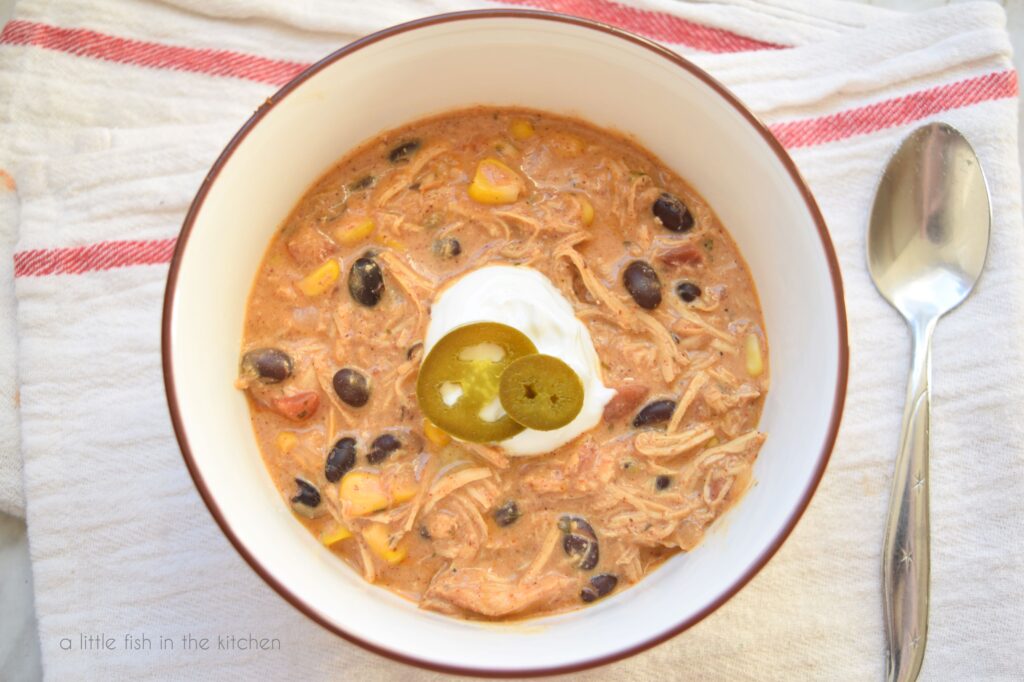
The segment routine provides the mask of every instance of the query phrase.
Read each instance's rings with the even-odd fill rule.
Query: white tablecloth
[[[28,511],[44,663],[53,677],[144,676],[211,678],[243,673],[316,678],[337,674],[403,678],[410,671],[348,646],[304,620],[247,570],[203,511],[177,456],[159,393],[157,332],[163,272],[159,242],[172,236],[203,173],[231,132],[272,87],[252,59],[237,63],[198,58],[189,48],[225,49],[270,60],[275,83],[291,62],[308,62],[357,33],[461,3],[346,4],[249,2],[51,3],[26,1],[18,5],[16,30],[0,38],[0,90],[13,94],[0,114],[0,164],[17,182],[15,224],[19,231],[18,324]],[[789,542],[756,580],[729,604],[683,637],[596,674],[658,680],[671,670],[717,679],[788,676],[856,680],[880,675],[882,638],[878,588],[878,558],[906,366],[906,337],[898,317],[874,294],[864,272],[862,234],[873,186],[885,157],[915,122],[940,117],[962,128],[978,149],[993,189],[994,233],[988,272],[973,300],[941,325],[936,341],[933,449],[933,604],[931,637],[924,675],[937,679],[1011,679],[1020,672],[1022,476],[1017,414],[1023,395],[1010,378],[1020,366],[1021,248],[1015,93],[1008,86],[1009,49],[998,12],[989,7],[944,9],[906,18],[838,3],[784,2],[767,9],[742,0],[692,5],[652,2],[646,7],[767,42],[801,46],[790,50],[709,54],[701,50],[735,47],[737,41],[719,32],[708,34],[655,15],[623,12],[600,0],[531,3],[588,12],[672,39],[776,126],[819,198],[836,242],[847,286],[853,360],[848,408],[839,445],[819,494]],[[247,630],[283,638],[281,652],[181,657],[152,653],[62,651],[60,641],[86,633],[213,634]],[[121,241],[152,240],[127,256]],[[236,66],[243,77],[209,75]],[[152,42],[186,48],[153,52]]]

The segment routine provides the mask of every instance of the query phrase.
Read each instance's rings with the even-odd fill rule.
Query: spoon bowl
[[[987,254],[991,219],[989,195],[981,165],[971,145],[959,132],[946,124],[934,123],[919,128],[906,139],[891,160],[879,184],[867,234],[868,269],[877,289],[907,320],[913,339],[912,360],[883,549],[883,595],[887,645],[887,677],[891,682],[916,680],[923,662],[927,632],[930,570],[929,490],[930,355],[932,334],[939,317],[966,300],[981,274]]]
[[[868,232],[868,267],[875,285],[885,298],[905,317],[944,314],[958,305],[969,295],[981,273],[987,254],[990,214],[988,189],[979,161],[972,147],[958,131],[942,122],[920,127],[906,139],[888,165],[877,192]]]

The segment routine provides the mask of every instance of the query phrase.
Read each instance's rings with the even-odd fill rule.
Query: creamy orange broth
[[[750,484],[751,469],[765,436],[755,431],[768,383],[767,346],[754,283],[737,247],[703,198],[651,154],[625,138],[577,120],[526,110],[476,108],[427,119],[385,134],[352,152],[308,191],[274,238],[256,276],[247,311],[242,352],[276,348],[256,370],[250,354],[237,384],[250,398],[252,422],[269,474],[303,524],[364,577],[433,610],[475,619],[511,619],[570,610],[636,583],[672,554],[696,548],[710,524],[736,503]],[[556,285],[588,328],[601,361],[605,384],[618,390],[600,425],[552,453],[532,457],[508,457],[497,446],[462,443],[425,424],[414,394],[432,299],[452,279],[487,264],[518,264],[537,269]],[[524,188],[517,201],[501,205],[479,204],[466,193],[479,161],[495,158],[519,174]],[[648,263],[661,282],[661,302],[651,310],[640,306],[624,285],[624,271],[634,260]],[[360,305],[349,290],[350,269],[360,256],[374,260],[383,280],[377,305]],[[653,212],[662,192],[677,196],[692,215],[692,229],[673,232]],[[337,392],[332,380],[343,367],[367,379],[366,403],[360,406],[358,381]]]

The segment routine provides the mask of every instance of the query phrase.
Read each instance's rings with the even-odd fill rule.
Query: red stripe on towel
[[[122,64],[151,68],[181,71],[236,78],[280,86],[292,79],[309,65],[301,63],[268,58],[226,50],[199,49],[117,37],[82,28],[63,28],[30,21],[15,20],[8,23],[0,34],[0,44],[31,46]]]
[[[963,80],[826,116],[774,124],[770,128],[786,148],[796,148],[819,145],[907,124],[938,113],[992,100],[1015,98],[1017,94],[1017,77],[1015,71],[1001,71]],[[19,252],[14,255],[16,277],[23,277],[62,274],[74,274],[136,265],[168,263],[172,257],[175,238],[147,241],[115,241],[70,248],[39,249]]]
[[[707,26],[667,13],[640,9],[605,0],[498,0],[503,4],[526,6],[577,16],[609,24],[661,41],[685,46],[701,51],[715,53],[739,52],[769,49],[781,49],[787,46],[758,40],[740,35],[727,30]]]
[[[902,125],[923,119],[932,115],[986,101],[1018,97],[1017,73],[1011,70],[987,74],[924,90],[825,116],[784,122],[771,125],[770,129],[784,146],[791,149],[819,145]]]
[[[102,242],[79,247],[44,249],[35,249],[14,253],[14,277],[22,277],[64,274],[78,274],[94,271],[100,271],[136,265],[163,264],[171,261],[176,241],[175,237],[168,239]]]
[[[296,62],[271,59],[222,50],[202,50],[120,38],[84,29],[65,29],[28,21],[11,21],[0,33],[0,44],[30,45],[118,63],[239,78],[279,85],[288,81],[307,66]],[[946,111],[988,101],[1017,97],[1018,87],[1016,71],[1008,70],[974,77],[825,116],[772,124],[770,128],[783,145],[792,149],[823,144],[903,125]],[[504,0],[513,4],[526,4],[597,19],[665,40],[713,52],[720,52],[779,47],[687,21],[671,15],[634,9],[603,0]],[[137,265],[164,264],[172,259],[176,238],[155,240],[111,241],[76,247],[26,250],[14,254],[15,277],[86,273]]]

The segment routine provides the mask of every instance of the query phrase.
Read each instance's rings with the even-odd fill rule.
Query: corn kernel
[[[341,482],[339,494],[340,499],[348,503],[347,508],[348,513],[354,516],[362,516],[379,511],[387,507],[389,502],[388,497],[381,484],[380,475],[366,472],[357,471],[346,474]]]
[[[327,261],[298,282],[298,288],[307,296],[312,297],[320,295],[328,291],[335,283],[338,279],[340,274],[340,267],[337,260],[332,259]]]
[[[352,245],[365,239],[371,235],[375,228],[375,224],[373,220],[368,218],[353,226],[343,230],[339,230],[336,235],[339,242],[345,245]]]
[[[339,525],[324,532],[320,535],[320,539],[323,545],[329,547],[341,541],[352,537],[352,533],[344,526]]]
[[[277,447],[283,454],[287,454],[294,448],[297,443],[298,439],[295,433],[288,431],[282,431],[277,436],[275,441]]]
[[[490,145],[500,157],[508,159],[518,159],[521,155],[521,151],[504,139],[495,139]]]
[[[404,243],[386,235],[381,235],[377,238],[377,242],[383,246],[391,248],[400,251],[404,251],[406,247]]]
[[[511,133],[516,139],[523,140],[527,139],[533,136],[535,132],[534,127],[530,121],[525,119],[517,119],[511,122],[510,129]]]
[[[594,208],[588,199],[584,196],[577,196],[580,206],[580,210],[581,220],[584,226],[588,226],[592,224],[594,219]]]
[[[497,159],[489,158],[483,160],[478,164],[474,178],[468,189],[469,196],[477,202],[485,204],[505,204],[517,201],[523,188],[523,183],[520,177],[508,166]]]
[[[424,433],[427,439],[434,445],[439,448],[444,447],[452,440],[449,434],[428,420],[424,420]]]
[[[389,545],[389,537],[388,528],[386,524],[373,523],[363,531],[363,537],[371,551],[390,564],[394,565],[402,562],[407,557],[407,549],[404,545],[400,545],[393,550]]]
[[[706,447],[710,448],[718,445],[720,442],[716,435],[708,440],[705,445]]]
[[[580,155],[584,151],[585,145],[583,139],[570,133],[556,133],[550,136],[549,145],[555,152],[563,156],[567,156],[571,157]]]
[[[392,504],[401,504],[410,500],[415,497],[419,490],[418,486],[416,485],[415,481],[403,480],[393,487],[391,491]]]
[[[758,377],[763,373],[764,367],[762,353],[759,340],[756,334],[751,333],[746,336],[745,343],[745,355],[746,367],[748,374],[752,377]]]

